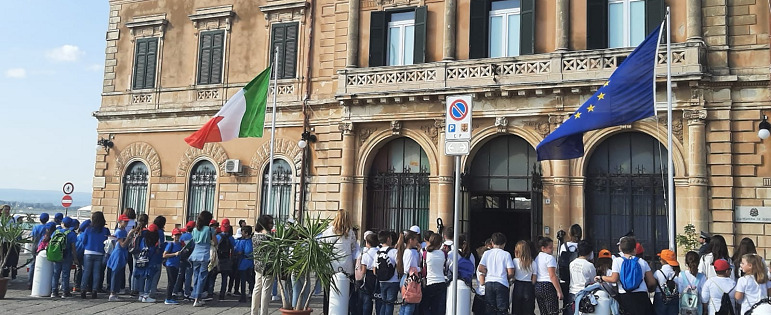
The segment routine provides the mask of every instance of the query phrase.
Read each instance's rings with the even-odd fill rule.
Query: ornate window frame
[[[131,37],[130,41],[134,47],[132,48],[131,59],[132,62],[131,67],[132,71],[128,75],[129,86],[127,90],[130,94],[129,104],[137,104],[148,103],[153,104],[157,103],[160,79],[160,75],[162,71],[163,50],[165,33],[168,22],[165,13],[159,14],[133,17],[131,21],[125,24],[129,31]],[[156,55],[156,62],[153,88],[143,89],[133,89],[133,85],[136,51],[136,40],[145,38],[158,38],[158,43]]]
[[[188,15],[195,29],[195,35],[198,39],[194,48],[196,51],[196,61],[194,65],[194,73],[197,75],[192,79],[191,86],[196,87],[196,94],[195,99],[198,101],[205,101],[222,100],[225,92],[224,88],[228,83],[228,74],[230,46],[232,23],[235,16],[233,9],[233,5],[222,5],[224,6],[209,7],[196,9],[195,13]],[[200,34],[203,32],[224,30],[221,82],[213,84],[199,84],[197,79],[198,75],[200,59]]]

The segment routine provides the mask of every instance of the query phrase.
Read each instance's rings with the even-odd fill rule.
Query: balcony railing
[[[633,48],[619,48],[602,50],[561,52],[505,58],[493,58],[419,64],[415,65],[344,69],[339,71],[337,99],[342,100],[360,98],[372,98],[390,95],[416,95],[430,93],[454,93],[488,88],[529,89],[551,86],[571,86],[594,85],[608,78],[627,56],[632,52]],[[672,45],[672,73],[676,80],[690,79],[702,76],[704,69],[704,47],[696,44],[677,43]],[[657,57],[657,75],[661,76],[665,74],[666,52],[662,50]]]

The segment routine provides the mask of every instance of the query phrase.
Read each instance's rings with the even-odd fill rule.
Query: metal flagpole
[[[273,94],[272,117],[271,129],[270,148],[269,162],[268,175],[267,208],[271,211],[273,210],[272,179],[273,161],[274,163],[274,144],[275,136],[276,118],[277,86],[277,63],[279,55],[279,50],[276,46],[274,57],[272,64],[273,78]],[[278,212],[275,213],[278,215]]]
[[[670,26],[671,22],[670,9],[671,8],[667,7],[666,16],[666,34],[667,42],[666,44],[667,90],[667,146],[668,150],[667,155],[667,169],[668,173],[667,184],[668,191],[667,200],[668,209],[669,241],[669,248],[676,253],[677,251],[675,240],[675,231],[676,233],[674,204],[673,157],[672,122],[672,92],[671,69],[671,31]]]
[[[452,296],[452,301],[451,314],[457,314],[457,307],[458,293],[457,289],[458,273],[459,246],[458,242],[460,230],[459,225],[460,187],[460,155],[455,155],[455,187],[454,206],[453,229],[454,233],[453,238],[453,265]]]

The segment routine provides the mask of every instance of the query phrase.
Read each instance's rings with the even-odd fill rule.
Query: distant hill
[[[52,204],[50,205],[61,207],[61,199],[64,194],[60,191],[12,189],[8,189],[0,188],[0,200],[1,200],[7,203],[27,203]],[[91,193],[80,192],[76,192],[71,195],[73,199],[73,204],[70,208],[75,208],[85,206],[91,204]]]

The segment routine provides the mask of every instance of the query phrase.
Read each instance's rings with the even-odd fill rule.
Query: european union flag
[[[543,140],[536,148],[538,160],[561,160],[577,158],[584,155],[583,135],[586,131],[621,125],[625,125],[641,119],[655,115],[655,108],[653,102],[653,86],[656,51],[658,43],[659,26],[631,53],[613,73],[607,82],[569,118]]]

